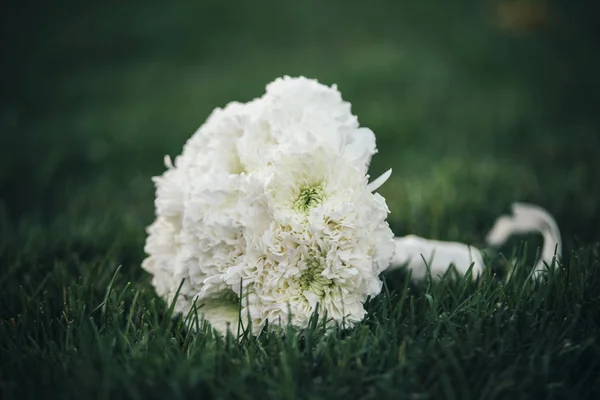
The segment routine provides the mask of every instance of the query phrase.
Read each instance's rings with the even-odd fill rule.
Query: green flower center
[[[331,284],[331,280],[324,277],[320,274],[323,272],[324,268],[315,258],[307,263],[307,269],[303,271],[299,278],[298,282],[302,290],[309,290],[316,294],[316,295],[321,296],[324,294],[324,288]]]
[[[295,201],[293,206],[295,210],[301,213],[306,214],[310,211],[310,209],[319,204],[323,201],[324,197],[324,189],[320,186],[312,186],[301,189],[300,193],[298,197]]]

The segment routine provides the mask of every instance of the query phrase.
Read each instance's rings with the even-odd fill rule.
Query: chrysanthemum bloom
[[[339,155],[318,149],[310,153],[293,153],[274,159],[271,173],[264,188],[265,204],[271,222],[267,229],[249,229],[248,246],[244,262],[231,269],[228,280],[240,296],[245,294],[236,290],[235,282],[247,282],[242,288],[247,296],[242,299],[243,315],[250,314],[254,328],[258,332],[267,320],[275,323],[291,321],[293,325],[304,326],[317,307],[332,320],[351,325],[363,319],[365,311],[363,305],[367,297],[379,294],[382,285],[379,274],[388,266],[394,250],[393,235],[385,220],[389,211],[382,196],[370,192],[365,174]]]
[[[186,144],[183,153],[175,159],[174,165],[167,159],[167,171],[156,179],[156,220],[149,228],[145,250],[149,254],[142,267],[154,275],[153,282],[158,294],[172,302],[179,286],[183,280],[175,308],[177,312],[187,313],[195,303],[199,313],[217,329],[223,332],[228,323],[236,327],[240,302],[243,306],[242,316],[250,315],[255,334],[269,321],[276,323],[290,321],[301,328],[319,305],[332,321],[350,325],[362,319],[364,313],[363,302],[381,290],[380,272],[387,267],[393,254],[393,235],[385,220],[389,211],[382,197],[371,192],[366,174],[371,157],[376,151],[374,134],[368,129],[359,127],[357,119],[335,87],[326,87],[310,79],[285,77],[269,84],[265,95],[246,104],[232,103],[222,109],[216,109]]]

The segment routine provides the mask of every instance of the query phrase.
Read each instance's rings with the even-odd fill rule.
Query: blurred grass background
[[[152,187],[149,177],[162,171],[162,155],[177,155],[185,141],[213,109],[235,99],[242,101],[261,95],[266,83],[283,74],[312,76],[327,84],[337,83],[362,123],[375,131],[381,152],[373,159],[372,176],[392,166],[393,178],[382,190],[392,209],[391,221],[397,234],[411,232],[427,236],[478,242],[492,220],[514,200],[537,202],[556,216],[568,242],[574,236],[586,241],[598,239],[600,186],[595,181],[600,170],[598,120],[599,59],[590,2],[550,3],[537,0],[500,0],[458,1],[451,6],[441,1],[374,1],[367,6],[361,2],[334,1],[276,2],[224,2],[213,0],[190,2],[130,1],[110,3],[52,2],[15,2],[3,12],[2,113],[1,198],[13,225],[26,218],[37,218],[44,224],[64,219],[73,235],[81,235],[88,223],[112,237],[130,220],[130,233],[140,243],[142,237],[137,230],[151,220]]]
[[[18,284],[37,288],[50,271],[58,288],[86,276],[84,261],[123,266],[123,273],[139,287],[150,288],[139,266],[143,258],[144,228],[152,221],[154,192],[150,177],[163,172],[163,154],[178,155],[185,141],[215,107],[260,96],[268,82],[281,75],[302,75],[337,84],[363,126],[374,129],[380,151],[371,164],[372,177],[391,167],[395,173],[381,190],[391,208],[390,224],[397,235],[412,233],[427,237],[481,244],[495,217],[508,210],[513,201],[528,201],[544,206],[557,218],[568,252],[600,241],[600,132],[600,57],[596,23],[599,7],[594,1],[493,0],[349,1],[173,1],[39,2],[27,0],[6,2],[0,17],[2,30],[0,128],[0,229],[4,274],[0,280],[5,293],[2,314],[6,317],[18,313],[22,304],[8,296]]]
[[[213,108],[234,100],[243,101],[261,95],[266,83],[283,74],[312,76],[327,84],[337,83],[362,124],[375,130],[380,150],[372,165],[373,176],[392,166],[393,178],[382,190],[392,209],[391,221],[398,235],[408,232],[434,237],[478,241],[496,216],[515,200],[536,202],[549,209],[557,218],[568,242],[573,234],[585,241],[598,239],[600,186],[594,176],[600,171],[598,120],[599,57],[592,24],[586,27],[584,16],[593,23],[592,12],[582,1],[562,5],[534,0],[502,0],[457,1],[452,7],[443,2],[376,1],[367,6],[360,2],[224,2],[213,0],[189,2],[130,1],[97,4],[62,1],[50,3],[16,2],[3,15],[4,30],[1,175],[2,199],[13,224],[33,216],[47,222],[65,218],[76,236],[86,223],[107,223],[106,234],[114,235],[128,219],[136,228],[151,221],[152,188],[149,177],[162,171],[162,154],[178,155],[183,144]]]

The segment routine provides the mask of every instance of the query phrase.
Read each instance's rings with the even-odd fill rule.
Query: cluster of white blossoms
[[[395,248],[393,234],[386,221],[389,212],[384,198],[374,191],[388,178],[389,172],[369,185],[367,171],[371,158],[377,151],[373,132],[361,126],[335,86],[327,87],[311,79],[283,77],[269,84],[263,96],[247,103],[230,103],[224,109],[217,108],[188,141],[174,163],[167,157],[165,174],[154,178],[156,189],[156,220],[149,227],[145,250],[148,255],[141,266],[152,275],[155,291],[169,302],[175,301],[175,312],[186,314],[194,307],[214,328],[223,333],[229,328],[235,333],[241,316],[243,324],[251,323],[253,333],[258,334],[267,322],[272,325],[288,324],[305,327],[316,309],[330,321],[350,326],[362,320],[365,314],[364,302],[381,291],[380,273],[388,267]]]

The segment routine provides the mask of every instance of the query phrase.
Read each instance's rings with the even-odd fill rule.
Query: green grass
[[[550,26],[533,31],[509,32],[489,24],[490,1],[426,1],[324,2],[221,2],[214,0],[175,3],[131,1],[95,5],[63,0],[51,3],[13,2],[3,10],[0,121],[0,398],[12,398],[402,398],[421,399],[596,398],[600,395],[600,208],[599,59],[592,2],[580,0],[552,7],[555,18]],[[508,282],[489,273],[479,281],[409,282],[402,270],[386,276],[386,290],[368,304],[369,316],[356,328],[324,337],[320,327],[255,338],[215,338],[206,327],[196,334],[186,333],[155,293],[141,267],[146,228],[153,218],[153,188],[150,177],[163,171],[163,154],[174,155],[215,106],[260,95],[266,83],[283,74],[309,76],[338,86],[363,124],[375,130],[380,151],[370,168],[374,177],[391,166],[395,172],[381,191],[391,207],[390,223],[397,236],[409,233],[446,240],[459,240],[481,246],[490,224],[516,200],[541,204],[556,217],[564,238],[566,263],[538,284],[526,278],[540,238],[517,238],[503,249],[504,258],[517,265],[517,273]],[[502,257],[493,256],[490,264],[502,266]]]

